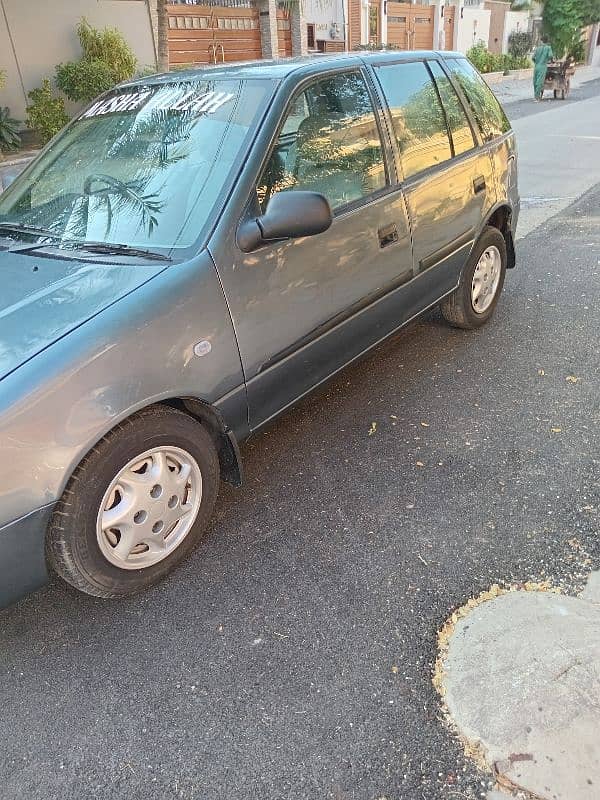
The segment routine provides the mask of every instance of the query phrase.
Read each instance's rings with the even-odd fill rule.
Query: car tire
[[[54,512],[46,538],[47,561],[51,569],[78,590],[97,597],[114,598],[135,594],[160,580],[175,568],[196,546],[208,524],[217,498],[220,476],[218,455],[210,434],[200,423],[185,413],[166,406],[152,406],[122,422],[93,447],[74,471]]]
[[[487,226],[476,244],[466,265],[462,272],[458,288],[441,302],[441,311],[444,318],[453,326],[464,329],[473,329],[481,327],[491,318],[498,302],[504,283],[507,261],[507,249],[504,237],[498,229]]]

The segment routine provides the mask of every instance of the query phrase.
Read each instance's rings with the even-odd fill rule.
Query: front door
[[[389,64],[375,69],[390,109],[404,175],[404,187],[412,228],[416,272],[421,278],[425,300],[432,301],[455,286],[487,211],[495,201],[495,185],[491,158],[488,152],[479,148],[466,113],[451,83],[436,60]]]
[[[247,383],[251,430],[255,429],[401,323],[403,286],[413,276],[411,244],[403,196],[387,177],[379,125],[363,75],[359,70],[321,78],[292,98],[275,146],[256,184],[257,201],[264,210],[275,191],[310,190],[325,194],[335,214],[332,227],[319,236],[268,244],[248,255],[238,251],[231,271],[222,271],[222,279],[234,322]]]

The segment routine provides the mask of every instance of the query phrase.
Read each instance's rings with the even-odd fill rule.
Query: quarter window
[[[407,178],[425,169],[442,163],[451,158],[451,147],[444,115],[435,86],[424,62],[410,62],[408,63],[388,65],[376,68],[376,73],[388,103],[392,118],[395,135],[401,155],[404,175]]]
[[[510,123],[498,101],[481,76],[466,59],[447,59],[447,64],[451,72],[458,82],[473,112],[485,141],[490,140],[505,133],[510,130]]]
[[[430,61],[428,64],[433,74],[435,82],[439,92],[446,115],[446,119],[450,130],[453,146],[454,156],[459,155],[474,148],[476,144],[467,116],[460,100],[449,79],[437,61]]]
[[[292,190],[309,190],[324,193],[334,210],[368,196],[386,185],[385,169],[379,132],[370,96],[362,76],[357,73],[347,73],[314,83],[292,101],[273,152],[257,186],[258,197],[263,211],[273,193]]]

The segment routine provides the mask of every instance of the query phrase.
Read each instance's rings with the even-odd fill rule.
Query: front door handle
[[[484,176],[479,176],[473,179],[473,183],[474,193],[477,194],[485,191],[486,187],[486,182]]]
[[[399,240],[397,227],[392,222],[392,224],[379,228],[378,233],[380,248],[383,248],[392,244]]]

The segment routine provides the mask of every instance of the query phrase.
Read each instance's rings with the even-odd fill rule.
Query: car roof
[[[203,65],[199,67],[156,74],[125,82],[120,86],[147,85],[154,85],[179,81],[200,80],[204,77],[213,80],[218,78],[229,79],[237,79],[260,78],[280,81],[294,73],[311,74],[322,69],[373,63],[430,58],[466,57],[461,53],[455,52],[387,50],[382,52],[359,51],[268,60],[260,60],[214,65]]]

